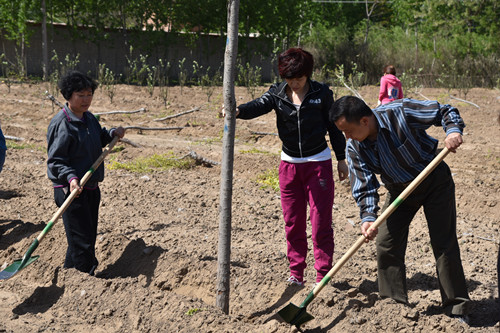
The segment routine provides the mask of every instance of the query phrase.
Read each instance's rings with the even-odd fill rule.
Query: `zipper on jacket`
[[[298,145],[299,149],[300,157],[303,158],[302,149],[301,134],[300,117],[300,110],[302,103],[299,106],[298,110],[297,108],[297,115],[298,121],[297,119],[298,131]]]
[[[312,88],[313,88],[311,83],[310,86],[310,90],[304,97],[304,98],[299,107],[297,110],[297,116],[298,134],[299,140],[298,145],[299,149],[300,157],[303,158],[302,147],[301,133],[300,116],[300,109],[304,101],[305,102],[306,101],[309,95],[315,92]]]
[[[307,99],[309,95],[314,93],[318,91],[319,90],[313,90],[313,85],[309,82],[310,86],[310,90],[308,92],[304,97],[303,101],[302,102],[297,110],[297,116],[298,136],[298,141],[299,139],[298,145],[299,149],[300,157],[303,158],[302,149],[301,135],[300,116],[300,109],[303,103]],[[284,98],[278,94],[275,94],[275,96],[290,104],[294,107],[296,107],[295,106],[292,101],[290,101],[286,98]],[[280,92],[284,89],[286,89],[286,85],[285,85]]]

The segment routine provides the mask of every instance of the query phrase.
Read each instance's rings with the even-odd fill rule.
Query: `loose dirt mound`
[[[64,229],[61,222],[56,224],[36,251],[40,258],[14,278],[0,283],[0,332],[292,332],[296,329],[278,320],[276,312],[290,302],[299,305],[310,290],[315,277],[311,252],[309,254],[305,288],[287,288],[285,282],[288,273],[283,224],[278,193],[257,183],[257,176],[278,167],[280,143],[276,136],[256,133],[276,133],[274,114],[249,121],[238,120],[235,149],[232,230],[230,312],[227,316],[215,306],[217,260],[220,165],[209,166],[198,164],[189,169],[156,170],[144,173],[108,169],[111,161],[129,162],[139,157],[170,153],[179,158],[192,151],[209,160],[221,161],[222,120],[217,116],[223,100],[219,88],[209,103],[201,88],[170,88],[169,106],[165,108],[157,96],[150,98],[144,87],[118,86],[113,105],[102,90],[96,91],[92,112],[147,109],[144,113],[101,116],[102,126],[185,127],[181,130],[157,131],[130,130],[125,137],[142,147],[121,144],[123,150],[112,153],[106,161],[106,178],[103,183],[97,253],[100,264],[95,277],[62,268],[66,247]],[[407,274],[411,309],[378,297],[374,243],[366,244],[359,250],[306,309],[316,318],[302,327],[307,332],[438,332],[499,332],[500,309],[496,279],[496,259],[499,239],[500,159],[500,126],[495,122],[500,106],[497,90],[473,89],[466,97],[482,108],[450,99],[444,90],[424,90],[423,95],[458,107],[466,122],[465,142],[458,153],[447,156],[457,187],[458,231],[463,264],[473,305],[470,327],[442,315],[434,263],[423,212],[419,212],[412,224],[407,255]],[[22,256],[56,210],[51,185],[46,176],[45,134],[49,121],[57,111],[43,95],[48,86],[23,84],[13,86],[10,93],[0,86],[0,117],[4,134],[24,138],[19,147],[9,149],[4,169],[0,176],[0,265],[6,266]],[[351,196],[348,183],[337,183],[334,216],[336,244],[334,261],[338,260],[359,236],[358,228],[351,225],[358,221],[358,210]],[[377,87],[366,87],[360,92],[372,105],[376,103]],[[162,122],[153,120],[194,108],[201,107],[199,111]],[[246,90],[237,88],[237,103],[250,100]],[[430,132],[442,141],[442,129],[434,128]]]

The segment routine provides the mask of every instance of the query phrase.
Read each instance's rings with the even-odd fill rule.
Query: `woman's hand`
[[[226,115],[224,105],[222,105],[221,114],[224,119]],[[239,114],[239,110],[240,109],[236,108],[236,112],[235,116],[237,117]]]
[[[339,161],[338,162],[337,167],[339,178],[340,182],[348,177],[348,167],[345,161],[346,160],[341,160]]]

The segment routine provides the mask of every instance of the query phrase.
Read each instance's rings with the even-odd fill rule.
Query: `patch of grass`
[[[215,138],[211,137],[213,138],[208,138],[201,140],[195,141],[194,144],[198,144],[201,145],[206,144],[208,145],[216,143],[221,143],[222,141],[222,139],[220,138]]]
[[[157,170],[166,170],[174,168],[184,169],[188,169],[195,165],[194,160],[190,159],[177,159],[172,151],[171,153],[161,155],[155,154],[151,156],[145,157],[141,157],[129,162],[122,163],[117,161],[112,161],[108,168],[112,170],[120,169],[124,169],[131,172],[144,173],[151,172]]]
[[[7,148],[10,149],[28,149],[35,150],[43,152],[47,152],[46,147],[40,146],[33,144],[19,143],[7,140],[6,143]]]
[[[114,147],[111,152],[111,153],[115,153],[123,151],[126,148],[123,146],[116,146],[118,147]]]
[[[185,314],[189,316],[191,316],[198,312],[205,310],[206,309],[196,308],[192,308],[188,310]]]
[[[239,152],[243,154],[271,154],[271,153],[266,151],[260,150],[254,147],[248,150],[240,150]]]
[[[438,101],[444,101],[448,99],[449,99],[449,93],[441,93],[437,98]],[[442,102],[441,102],[439,103],[446,104]]]
[[[279,173],[278,169],[274,168],[275,169],[270,169],[268,170],[263,174],[257,176],[257,183],[262,184],[261,188],[265,189],[266,188],[270,188],[276,192],[279,192]]]
[[[206,125],[206,122],[202,121],[188,121],[187,124],[192,127],[194,127]]]
[[[223,141],[223,137],[224,131],[222,130],[219,131],[219,136],[217,137],[212,137],[206,138],[202,140],[195,141],[194,144],[207,144],[220,143]],[[235,139],[236,141],[236,136]]]

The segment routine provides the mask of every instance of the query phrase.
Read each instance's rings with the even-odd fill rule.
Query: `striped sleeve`
[[[442,126],[447,135],[453,132],[463,133],[463,129],[465,125],[460,115],[458,110],[450,105],[441,105],[436,101],[421,101],[405,100],[404,107],[405,113],[409,126],[413,128],[424,129],[424,130],[432,126]]]
[[[349,177],[351,185],[352,194],[360,210],[360,217],[362,222],[372,222],[376,220],[378,210],[380,209],[378,205],[379,200],[378,189],[380,185],[374,173],[370,171],[365,163],[356,151],[354,147],[351,139],[349,139],[347,145],[347,160],[349,168]]]

